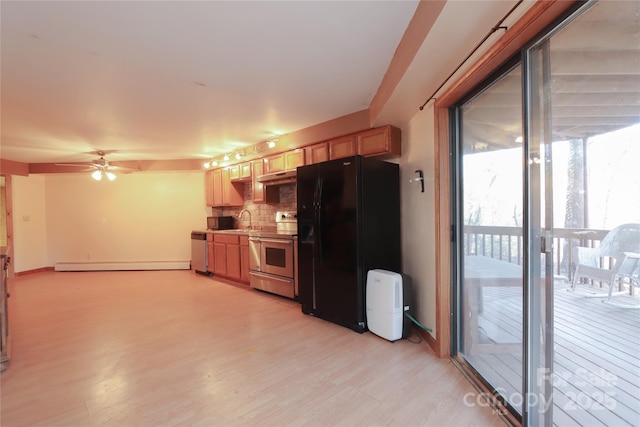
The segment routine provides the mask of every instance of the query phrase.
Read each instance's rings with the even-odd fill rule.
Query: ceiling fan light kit
[[[101,169],[97,170],[96,170],[91,174],[92,178],[98,181],[102,179],[103,175],[107,177],[109,181],[112,181],[116,179],[116,175],[109,171],[99,170]]]
[[[94,160],[87,164],[76,163],[74,164],[55,164],[61,166],[84,167],[86,171],[92,171],[90,175],[95,181],[100,181],[105,175],[110,182],[116,179],[116,175],[112,171],[120,171],[124,173],[139,170],[120,166],[110,165],[108,161],[103,157],[110,152],[100,151],[102,150],[94,152],[101,157],[96,160]]]

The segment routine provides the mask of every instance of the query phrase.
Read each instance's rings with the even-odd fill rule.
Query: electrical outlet
[[[25,222],[29,222],[30,220],[30,216],[28,215],[24,215],[23,217],[23,221]]]

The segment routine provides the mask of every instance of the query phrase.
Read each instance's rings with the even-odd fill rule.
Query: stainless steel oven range
[[[251,287],[290,298],[295,298],[297,294],[297,282],[296,278],[297,272],[297,216],[295,212],[276,212],[276,229],[272,231],[251,231],[249,237],[249,274]]]

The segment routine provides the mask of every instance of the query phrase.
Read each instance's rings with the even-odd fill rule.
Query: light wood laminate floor
[[[10,280],[10,330],[12,349],[9,368],[1,374],[1,426],[88,426],[92,425],[147,426],[183,425],[187,426],[238,425],[264,426],[301,425],[357,425],[504,426],[490,408],[474,405],[476,392],[449,360],[437,359],[425,343],[414,344],[406,340],[391,343],[371,333],[360,334],[317,318],[303,315],[297,302],[200,276],[190,271],[153,271],[149,272],[42,272]]]

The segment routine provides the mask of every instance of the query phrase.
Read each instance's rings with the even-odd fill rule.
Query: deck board
[[[554,290],[554,375],[554,424],[559,426],[572,425],[583,426],[640,425],[640,324],[640,310],[619,307],[602,302],[602,298],[586,298],[568,291],[569,285],[563,281],[557,281]],[[478,317],[478,325],[483,331],[481,342],[512,343],[521,341],[522,319],[521,290],[513,287],[484,287],[482,298],[482,308]],[[470,363],[484,375],[489,382],[503,389],[507,395],[520,393],[522,355],[516,351],[509,353],[498,353],[465,355]],[[623,296],[625,303],[640,304],[640,297]]]

